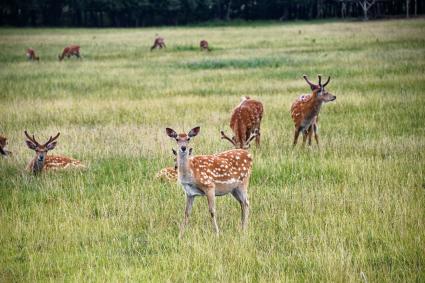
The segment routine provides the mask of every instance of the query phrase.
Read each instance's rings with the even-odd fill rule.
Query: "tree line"
[[[1,0],[0,5],[0,25],[7,26],[58,26],[91,27],[132,27],[162,25],[182,25],[214,21],[226,21],[238,19],[245,20],[302,20],[332,18],[360,18],[364,19],[403,16],[409,17],[413,15],[423,14],[425,7],[424,1],[418,0]]]

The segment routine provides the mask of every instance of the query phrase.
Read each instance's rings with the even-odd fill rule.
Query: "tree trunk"
[[[410,0],[406,0],[406,18],[409,18],[409,8]]]
[[[231,10],[232,0],[229,0],[229,2],[227,8],[226,17],[226,21],[229,21],[230,20],[230,16]]]

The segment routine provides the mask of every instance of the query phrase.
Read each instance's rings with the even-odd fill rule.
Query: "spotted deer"
[[[204,40],[201,40],[200,43],[200,48],[202,52],[204,50],[211,51],[211,49],[209,47],[208,41]]]
[[[301,131],[303,135],[303,147],[308,137],[308,145],[311,145],[311,139],[313,132],[317,144],[319,147],[318,126],[318,117],[322,104],[335,100],[336,96],[333,95],[325,90],[325,88],[330,81],[330,76],[323,85],[321,81],[321,75],[318,75],[319,82],[316,85],[309,81],[305,74],[303,77],[310,87],[312,91],[312,95],[304,95],[295,100],[291,107],[291,115],[295,125],[295,129],[293,145],[294,147],[297,143],[298,137]]]
[[[62,61],[65,57],[70,58],[71,56],[75,56],[80,59],[81,58],[80,53],[80,46],[78,45],[71,45],[64,48],[62,54],[59,54],[58,57],[59,61]]]
[[[183,222],[180,229],[180,236],[182,235],[188,223],[195,196],[206,196],[208,201],[208,205],[212,223],[215,233],[218,234],[219,230],[216,219],[215,197],[225,195],[231,193],[240,204],[241,208],[241,221],[242,229],[246,230],[247,226],[249,211],[248,190],[249,180],[252,168],[252,158],[249,152],[243,149],[234,149],[212,155],[200,155],[189,157],[188,150],[189,141],[199,134],[200,127],[194,127],[188,134],[184,133],[178,134],[172,129],[166,127],[166,134],[177,142],[178,149],[177,158],[178,170],[178,180],[181,184],[186,194],[186,205]]]
[[[7,143],[7,137],[0,135],[0,155],[3,155],[1,156],[6,157],[12,155],[12,153],[6,149]]]
[[[236,148],[240,148],[244,149],[248,148],[250,140],[251,135],[254,134],[257,147],[260,145],[260,126],[263,114],[263,104],[259,101],[252,99],[246,95],[237,107],[234,109],[231,117],[230,126],[234,134],[233,138],[228,137],[223,131],[221,131],[222,139],[228,140]]]
[[[25,130],[24,132],[27,138],[26,143],[29,148],[35,151],[36,155],[27,165],[27,170],[35,174],[48,170],[74,168],[85,168],[85,166],[79,161],[70,157],[54,155],[47,155],[47,152],[54,149],[56,147],[57,143],[56,139],[59,137],[60,133],[53,137],[54,138],[50,137],[48,141],[43,144],[39,144],[35,138],[33,134],[32,138]]]
[[[38,61],[41,59],[37,56],[36,55],[35,50],[32,48],[28,48],[26,51],[26,55],[28,60],[31,61]]]
[[[178,169],[177,162],[177,158],[174,159],[175,163],[175,166],[173,167],[167,167],[162,169],[157,173],[155,177],[160,180],[162,180],[170,182],[176,182],[177,180],[177,167]],[[173,149],[172,150],[174,155],[177,156],[177,152]],[[192,152],[192,148],[190,148],[189,151],[189,156],[190,156]]]
[[[166,47],[165,42],[163,37],[158,36],[158,37],[155,38],[153,46],[150,49],[151,51],[156,48],[157,48],[161,49]]]

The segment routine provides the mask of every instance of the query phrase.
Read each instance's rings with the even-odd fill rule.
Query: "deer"
[[[183,235],[185,228],[188,224],[195,196],[207,196],[208,206],[214,232],[219,236],[219,228],[217,224],[216,216],[215,197],[225,195],[231,193],[236,200],[240,203],[241,209],[241,224],[243,232],[247,230],[249,211],[248,188],[253,162],[251,154],[246,149],[234,149],[211,155],[196,155],[189,158],[188,150],[188,146],[191,139],[197,136],[200,131],[200,126],[190,129],[189,133],[183,133],[177,134],[172,128],[166,128],[166,134],[176,141],[178,147],[177,160],[178,181],[181,184],[186,195],[186,204],[183,221],[180,228],[180,236]]]
[[[162,37],[159,36],[155,38],[153,46],[150,49],[151,51],[156,48],[162,49],[163,47],[166,48],[165,42],[163,37]]]
[[[36,55],[35,50],[32,48],[28,48],[26,51],[26,55],[28,60],[31,61],[38,61],[41,59],[37,56]]]
[[[175,163],[174,167],[166,167],[162,169],[157,173],[155,177],[160,180],[162,180],[170,182],[176,182],[177,180],[177,167],[178,169],[177,162],[177,158],[173,158]],[[177,152],[173,149],[172,150],[173,154],[176,156],[177,156]],[[189,157],[192,153],[192,148],[190,148],[189,151]]]
[[[321,75],[318,75],[318,84],[314,84],[310,82],[306,75],[302,75],[304,79],[310,87],[313,92],[309,95],[302,95],[294,101],[291,107],[291,115],[295,125],[295,130],[293,144],[294,147],[297,143],[300,132],[303,134],[303,146],[305,146],[306,139],[308,138],[308,145],[310,146],[313,133],[318,147],[319,147],[318,126],[318,117],[322,104],[336,100],[336,96],[326,91],[325,88],[330,81],[330,75],[324,84],[322,84],[322,79]]]
[[[38,143],[35,138],[34,135],[30,136],[26,130],[24,132],[27,138],[26,143],[29,148],[35,151],[36,155],[27,165],[27,170],[35,174],[45,171],[58,169],[77,168],[85,168],[85,166],[78,160],[69,157],[56,155],[47,155],[47,152],[54,149],[57,144],[57,138],[59,137],[60,133],[53,137],[51,135],[48,141],[43,144]]]
[[[70,45],[66,47],[63,50],[62,54],[59,54],[58,57],[59,61],[62,61],[65,57],[70,58],[71,56],[75,56],[79,59],[81,58],[80,53],[80,46],[78,45]]]
[[[7,143],[7,137],[0,135],[0,155],[1,155],[5,158],[12,155],[12,153],[6,149]]]
[[[255,134],[255,140],[258,147],[260,144],[260,126],[263,114],[263,104],[259,101],[252,99],[248,96],[244,96],[246,97],[242,97],[240,104],[236,107],[234,109],[231,116],[230,127],[235,135],[231,138],[229,137],[221,130],[221,138],[227,140],[236,148],[245,149],[249,147],[250,140],[249,140],[252,134]]]
[[[202,51],[204,50],[211,51],[211,49],[209,47],[208,41],[204,40],[201,40],[200,43],[200,50]]]

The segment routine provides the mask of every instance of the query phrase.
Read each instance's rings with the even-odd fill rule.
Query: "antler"
[[[322,86],[321,81],[322,77],[319,73],[318,75],[319,83],[318,81],[319,86]]]
[[[35,139],[34,135],[31,137],[26,130],[24,132],[27,138],[32,142],[38,146],[40,145]]]
[[[43,145],[46,146],[50,143],[54,141],[59,137],[60,133],[59,131],[56,136],[52,138],[52,136],[50,136],[49,140]]]
[[[225,131],[221,131],[221,135],[222,135],[221,139],[225,139],[227,140],[235,146],[235,141],[227,136],[224,132]]]
[[[250,134],[250,136],[244,144],[244,148],[248,148],[249,147],[249,143],[258,135],[258,129],[254,129],[256,130]]]
[[[307,83],[308,83],[312,90],[313,89],[317,89],[319,87],[315,84],[314,84],[308,80],[307,75],[303,75],[303,77]]]
[[[325,87],[330,81],[330,76],[328,76],[328,78],[326,82],[321,86]]]

